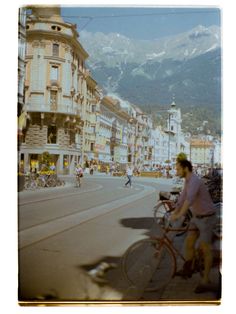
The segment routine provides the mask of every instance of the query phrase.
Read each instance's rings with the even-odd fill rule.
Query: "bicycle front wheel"
[[[154,208],[154,218],[155,222],[163,227],[165,226],[167,222],[166,221],[166,214],[170,212],[171,210],[168,203],[163,201],[160,201]]]
[[[176,261],[175,256],[168,245],[160,239],[144,239],[135,243],[128,248],[123,257],[122,262],[122,269],[125,279],[132,285],[139,287],[143,287],[145,291],[155,291],[160,289],[166,286],[169,282],[175,273],[176,269]]]

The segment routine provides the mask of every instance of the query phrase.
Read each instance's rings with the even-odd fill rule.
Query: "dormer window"
[[[52,30],[57,31],[61,31],[61,27],[54,25],[52,25],[51,28]]]

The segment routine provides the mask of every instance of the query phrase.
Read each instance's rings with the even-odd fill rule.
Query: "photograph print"
[[[222,185],[223,167],[221,156],[222,129],[221,122],[221,10],[217,7],[172,7],[144,6],[124,7],[45,5],[29,5],[18,8],[18,145],[17,149],[18,181],[18,302],[23,305],[86,304],[221,304]]]

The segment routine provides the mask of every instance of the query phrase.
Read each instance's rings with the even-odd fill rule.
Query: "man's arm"
[[[184,215],[187,211],[190,205],[189,201],[187,200],[185,200],[181,208],[177,209],[172,212],[170,220],[171,219],[173,221],[177,220],[178,219]]]

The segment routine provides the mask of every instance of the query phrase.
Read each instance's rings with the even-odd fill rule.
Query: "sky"
[[[173,6],[158,8],[154,6],[150,7],[139,6],[123,7],[119,6],[115,7],[101,6],[94,7],[90,6],[86,7],[72,6],[63,6],[61,12],[64,20],[70,22],[77,24],[77,28],[79,32],[83,30],[91,32],[102,32],[106,34],[112,32],[119,33],[133,39],[155,39],[176,34],[187,31],[199,25],[207,27],[214,25],[220,26],[221,22],[221,9],[217,7],[177,7],[179,8]]]

